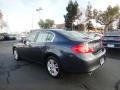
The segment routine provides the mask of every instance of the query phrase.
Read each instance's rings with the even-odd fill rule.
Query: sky
[[[28,31],[32,29],[36,29],[39,28],[38,23],[39,20],[42,19],[44,20],[48,18],[54,20],[56,24],[59,24],[64,23],[64,17],[63,17],[66,13],[66,7],[68,4],[69,0],[0,0],[0,9],[2,12],[4,17],[3,17],[4,19],[7,23],[9,27],[8,30],[10,32],[19,32]],[[83,11],[85,11],[86,7],[89,1],[93,7],[99,10],[105,10],[108,5],[113,5],[111,6],[118,5],[120,6],[120,0],[76,0],[78,2],[79,6],[79,8]],[[41,7],[43,9],[39,12],[35,10]]]

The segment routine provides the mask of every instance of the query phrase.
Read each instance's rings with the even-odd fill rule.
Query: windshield
[[[83,39],[87,37],[87,34],[81,33],[77,31],[61,31],[59,32],[71,39],[78,39],[76,40],[80,39]]]

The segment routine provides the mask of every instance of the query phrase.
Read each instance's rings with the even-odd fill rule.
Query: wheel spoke
[[[58,72],[54,67],[53,72],[54,70],[54,75],[57,75],[58,73]]]
[[[54,65],[54,60],[50,59],[51,66],[52,65]]]
[[[54,64],[54,66],[57,70],[58,68],[58,64]]]

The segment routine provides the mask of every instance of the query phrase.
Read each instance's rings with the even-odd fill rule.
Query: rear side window
[[[41,32],[40,32],[36,40],[36,42],[46,42],[48,34],[49,33]]]
[[[53,33],[49,33],[47,37],[47,42],[52,42],[55,36]]]

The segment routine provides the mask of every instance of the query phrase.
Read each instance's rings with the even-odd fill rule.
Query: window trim
[[[55,37],[55,33],[54,32],[46,31],[48,34],[52,34],[53,36],[53,38],[49,41],[45,41],[48,42],[53,42]],[[48,39],[48,36],[47,37]]]
[[[46,43],[46,40],[45,40],[45,42],[37,42],[37,40],[39,38],[39,36],[41,33],[47,33],[43,31],[39,31],[35,40],[35,43]],[[48,35],[47,35],[48,38]],[[46,39],[47,39],[47,38]]]
[[[45,42],[38,42],[41,43],[53,42],[55,37],[55,33],[50,31],[39,31],[37,34],[35,39],[34,42],[39,43],[37,42],[36,42],[38,38],[40,33],[44,33],[48,34]],[[48,35],[51,34],[53,35],[53,38],[49,41],[47,41]]]

